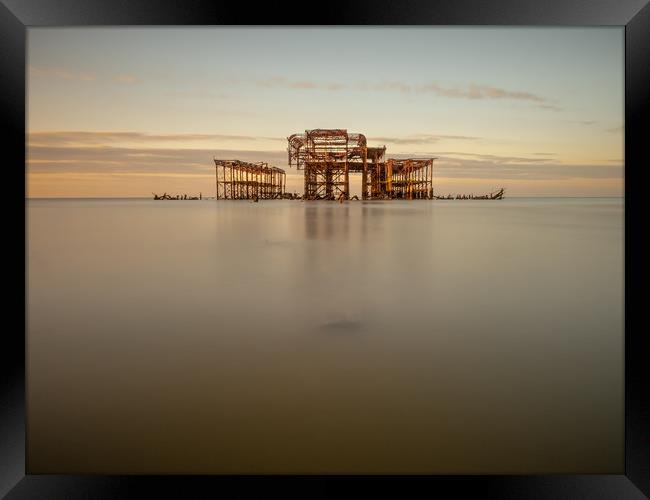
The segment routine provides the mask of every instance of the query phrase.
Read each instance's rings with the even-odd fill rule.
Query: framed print
[[[650,416],[647,356],[637,299],[643,248],[640,231],[642,123],[647,110],[650,7],[644,2],[553,2],[541,10],[536,2],[364,3],[307,16],[289,7],[234,7],[205,2],[58,2],[2,0],[2,98],[11,186],[9,254],[25,264],[25,295],[7,294],[8,311],[25,310],[16,326],[7,327],[2,398],[2,490],[10,498],[114,498],[162,495],[189,496],[198,489],[266,487],[282,479],[302,492],[360,481],[397,491],[415,484],[426,489],[497,498],[644,498],[650,495]],[[12,216],[21,195],[21,217]]]

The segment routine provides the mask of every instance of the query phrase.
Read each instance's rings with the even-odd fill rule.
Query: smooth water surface
[[[536,473],[623,472],[623,375],[624,235],[622,199],[508,199],[500,201],[324,202],[278,201],[33,200],[27,201],[28,471],[70,473]]]

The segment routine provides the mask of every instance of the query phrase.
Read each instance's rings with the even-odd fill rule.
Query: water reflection
[[[349,204],[336,204],[328,202],[313,201],[315,202],[305,202],[304,212],[304,222],[302,226],[305,237],[309,239],[320,239],[324,240],[345,239],[349,236],[350,218]]]

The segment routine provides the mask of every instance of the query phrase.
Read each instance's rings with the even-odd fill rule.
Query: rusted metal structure
[[[216,199],[279,199],[283,197],[286,186],[286,174],[284,170],[279,168],[270,166],[264,162],[253,163],[237,160],[221,160],[214,158],[216,182]]]
[[[344,129],[314,129],[288,137],[288,164],[304,171],[304,199],[350,199],[349,178],[350,173],[361,173],[362,177],[361,185],[362,199],[391,199],[395,198],[410,199],[433,198],[433,158],[419,159],[385,159],[386,147],[368,147],[365,135],[358,133],[350,133]]]
[[[304,199],[326,199],[349,198],[349,172],[361,171],[367,173],[367,151],[366,138],[361,134],[353,134],[341,129],[317,129],[307,131],[303,134],[294,134],[288,138],[288,161],[290,167],[295,165],[298,170],[304,170]]]
[[[433,158],[427,159],[388,159],[385,164],[386,179],[384,191],[387,193],[388,198],[413,199],[429,199],[433,197]]]

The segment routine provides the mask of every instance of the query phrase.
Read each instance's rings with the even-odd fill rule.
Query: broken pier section
[[[277,199],[282,198],[286,185],[286,175],[283,169],[270,166],[266,162],[251,163],[238,160],[221,160],[214,158],[216,173],[216,199]]]

